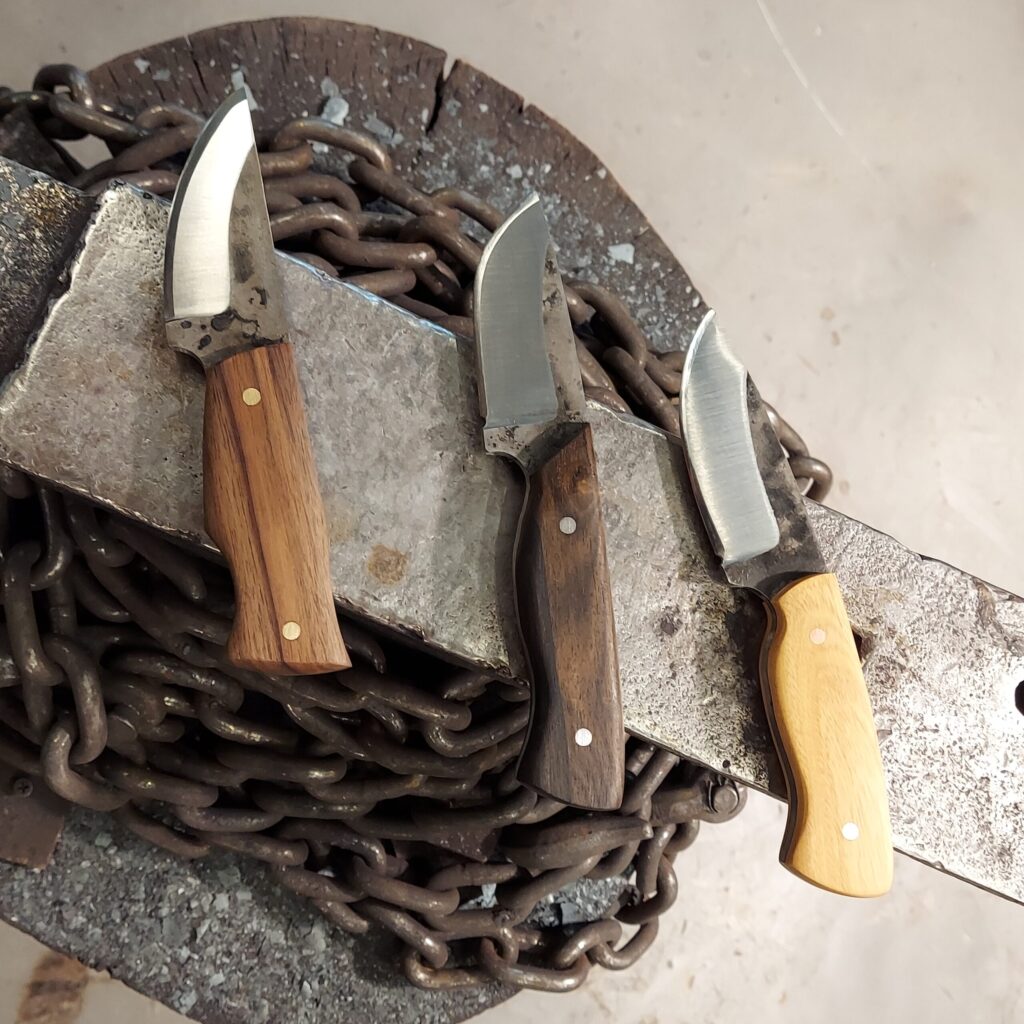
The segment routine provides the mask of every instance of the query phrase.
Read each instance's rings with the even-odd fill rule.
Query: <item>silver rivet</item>
[[[298,639],[301,633],[301,627],[296,621],[288,621],[283,624],[281,631],[283,637],[287,640],[292,641]]]
[[[579,728],[575,734],[575,741],[578,746],[585,747],[589,746],[592,742],[593,738],[591,731],[586,728]]]
[[[854,841],[858,839],[860,834],[859,828],[857,824],[853,822],[847,822],[842,827],[841,831],[844,838],[849,841]]]
[[[810,633],[810,641],[816,645],[821,645],[827,640],[827,632],[821,628],[815,628]]]
[[[577,522],[573,517],[565,516],[559,521],[559,529],[563,534],[570,535],[576,531],[577,527]]]
[[[254,406],[260,403],[262,398],[261,393],[257,388],[250,387],[243,390],[242,395],[243,402],[249,406]]]

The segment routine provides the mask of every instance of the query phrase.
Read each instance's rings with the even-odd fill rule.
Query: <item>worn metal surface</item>
[[[63,156],[43,133],[28,109],[12,110],[0,119],[0,155],[16,160],[26,166],[42,172],[55,179],[65,181],[71,176],[72,172]]]
[[[481,451],[471,351],[454,337],[372,297],[283,259],[282,269],[332,537],[332,565],[338,597],[347,608],[476,664],[519,673],[524,662],[507,624],[514,622],[503,567],[508,565],[519,483],[510,470]],[[1014,707],[1014,688],[1024,677],[1024,603],[942,563],[921,558],[883,535],[812,503],[807,506],[826,559],[840,579],[862,648],[889,780],[895,841],[900,850],[1015,899],[1024,899],[1024,852],[1018,781],[1024,774],[1024,721]],[[160,343],[160,255],[165,209],[122,187],[106,194],[67,292],[56,304],[25,365],[8,381],[0,398],[0,455],[18,466],[202,542],[200,482],[201,380]],[[631,730],[761,788],[779,789],[756,682],[761,608],[727,586],[717,570],[683,475],[681,452],[662,432],[591,405],[601,475],[627,724]],[[386,371],[395,386],[382,394],[374,382]],[[90,404],[60,402],[85,388]],[[374,337],[375,345],[353,345],[352,337]],[[353,449],[364,453],[356,468],[348,456]]]
[[[50,300],[71,249],[76,244],[93,206],[91,199],[62,186],[53,179],[7,160],[1,160],[0,168],[0,279],[3,283],[4,316],[0,320],[0,380],[8,373],[20,358],[25,340],[41,317],[46,303]]]
[[[320,112],[329,96],[344,104],[343,126],[308,117],[293,125],[285,149],[305,141],[328,144],[321,160],[335,174],[345,168],[357,186],[379,180],[398,191],[403,180],[425,189],[469,190],[507,213],[520,204],[532,187],[541,193],[566,274],[600,281],[626,302],[642,333],[659,349],[672,347],[677,336],[690,334],[702,315],[701,298],[654,228],[596,156],[553,119],[481,71],[457,59],[447,72],[445,52],[427,43],[371,26],[318,18],[277,18],[226,25],[152,45],[89,72],[88,78],[103,99],[133,112],[171,100],[209,116],[242,74],[260,106],[253,112],[258,134],[278,130],[299,111]],[[376,136],[392,152],[396,175],[382,174],[371,155],[351,166],[343,138],[349,129]],[[608,247],[619,244],[634,252],[634,263],[616,259]]]

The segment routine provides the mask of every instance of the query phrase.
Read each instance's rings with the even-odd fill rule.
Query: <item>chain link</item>
[[[353,933],[385,927],[408,947],[401,964],[411,982],[432,989],[500,982],[558,992],[578,987],[593,963],[617,970],[631,965],[654,941],[658,917],[676,898],[673,858],[695,838],[700,821],[725,822],[740,810],[743,795],[731,782],[640,741],[628,740],[625,798],[618,813],[579,813],[517,784],[512,771],[529,715],[524,690],[483,673],[457,670],[420,654],[415,681],[389,664],[410,662],[398,644],[345,619],[341,627],[356,664],[339,675],[280,680],[237,669],[227,662],[223,648],[232,610],[223,603],[231,585],[226,571],[187,553],[155,533],[5,469],[0,481],[0,500],[15,526],[1,540],[4,624],[0,627],[0,757],[74,804],[113,814],[126,829],[179,856],[194,859],[227,850],[265,863],[281,884],[310,901],[336,926]],[[618,877],[633,867],[636,879],[603,920],[574,928],[533,926],[536,910],[572,881]],[[637,929],[623,944],[623,926]]]
[[[264,862],[280,884],[310,901],[334,925],[353,934],[384,927],[405,945],[401,966],[408,980],[424,988],[449,989],[503,983],[555,992],[578,988],[593,964],[618,971],[632,965],[655,941],[659,917],[677,897],[673,860],[695,840],[701,822],[727,821],[741,809],[745,795],[733,782],[641,741],[628,739],[625,801],[616,814],[581,813],[517,785],[513,770],[529,715],[521,686],[415,654],[345,618],[341,627],[355,667],[335,676],[283,680],[237,669],[223,652],[233,610],[228,573],[135,524],[0,467],[0,555],[3,572],[3,623],[0,627],[0,756],[77,805],[108,812],[135,834],[183,858],[200,858],[224,849]],[[463,335],[472,335],[472,278],[484,242],[503,216],[485,201],[454,187],[427,194],[396,174],[389,152],[370,136],[305,116],[278,129],[261,159],[275,243],[321,271],[355,284]],[[96,194],[117,178],[159,195],[170,195],[202,120],[196,113],[164,102],[128,117],[94,95],[86,74],[68,65],[42,69],[30,92],[0,91],[0,115],[25,107],[50,141],[93,135],[108,142],[112,157],[78,173],[72,184]],[[652,351],[622,301],[595,282],[565,282],[587,396],[619,412],[632,412],[677,435],[681,357]],[[553,896],[572,882],[630,876],[635,877],[601,919],[569,927],[533,924]],[[832,473],[772,409],[772,421],[809,495],[823,498]],[[348,156],[346,179],[317,169],[315,144]]]

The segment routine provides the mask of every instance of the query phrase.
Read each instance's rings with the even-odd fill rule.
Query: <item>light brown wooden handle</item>
[[[787,868],[811,883],[839,894],[864,897],[883,895],[892,886],[893,858],[886,784],[870,702],[842,596],[834,574],[808,576],[787,587],[772,600],[778,623],[767,653],[766,699],[789,789],[789,816],[780,859]]]
[[[206,528],[228,560],[235,585],[237,612],[226,652],[233,663],[273,674],[321,673],[350,667],[337,620],[330,577],[327,528],[291,345],[282,343],[236,354],[208,370],[204,430],[204,495]]]
[[[595,456],[589,424],[531,476],[520,525],[516,557],[516,593],[520,624],[531,667],[531,718],[518,769],[519,780],[556,800],[582,808],[608,810],[621,805],[624,775],[624,734],[613,613]]]

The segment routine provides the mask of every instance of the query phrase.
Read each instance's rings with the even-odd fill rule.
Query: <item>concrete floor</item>
[[[830,505],[1011,590],[1024,593],[1024,549],[1017,541],[1024,488],[1014,419],[1024,405],[1024,288],[1024,192],[1019,188],[1024,100],[1019,54],[1023,27],[1018,5],[985,0],[966,7],[951,0],[802,4],[794,0],[664,0],[543,2],[304,0],[302,12],[369,22],[430,41],[494,75],[571,128],[600,155],[695,277],[760,386],[838,471]],[[617,976],[594,971],[583,990],[570,996],[522,995],[480,1019],[487,1024],[524,1024],[547,1012],[566,1022],[600,1019],[632,1024],[721,1024],[835,1021],[1012,1022],[1024,1016],[1022,910],[900,857],[892,896],[869,904],[844,901],[797,883],[775,864],[783,809],[765,798],[753,799],[740,821],[706,835],[679,863],[682,889],[654,950],[636,969]],[[65,59],[88,67],[137,46],[226,21],[288,13],[288,4],[250,0],[189,2],[4,0],[0,81],[26,87],[37,65]],[[113,983],[83,981],[79,1021],[169,1020],[174,1016]],[[40,948],[8,929],[0,937],[0,1021],[28,1020],[15,1009]]]

